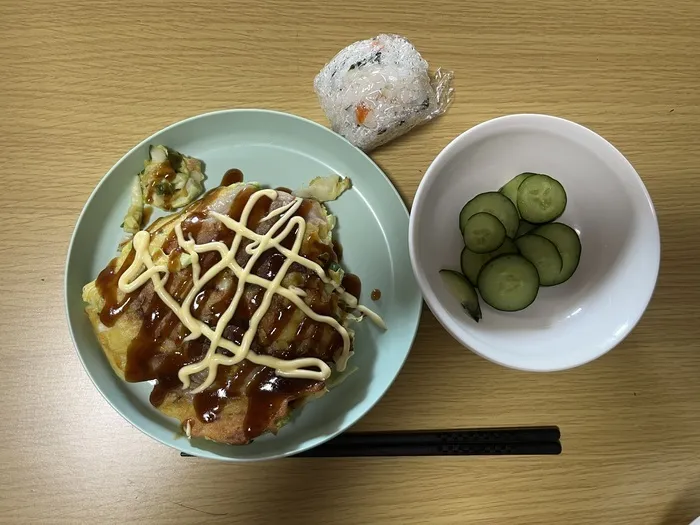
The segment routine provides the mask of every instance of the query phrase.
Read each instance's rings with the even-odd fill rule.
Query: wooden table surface
[[[700,173],[700,1],[592,0],[531,0],[286,2],[175,0],[165,1],[0,1],[0,129],[2,250],[0,254],[0,325],[3,347],[0,363],[0,419],[4,426],[0,443],[0,521],[11,523],[205,522],[258,524],[282,517],[288,523],[687,524],[700,513],[700,277]],[[455,70],[456,102],[445,116],[374,154],[409,204],[429,162],[455,135],[486,119],[514,112],[542,112],[570,118],[594,129],[615,144],[639,171],[657,207],[662,239],[661,271],[655,295],[644,318],[623,344],[596,362],[570,372],[539,375],[507,370],[482,360],[453,342],[426,309],[410,359],[393,387],[357,428],[365,430],[536,424],[559,424],[565,449],[560,457],[290,460],[238,466],[183,458],[131,427],[106,404],[83,371],[69,337],[63,307],[63,269],[69,237],[85,200],[105,172],[134,144],[166,125],[195,114],[223,108],[256,107],[283,110],[326,123],[312,90],[313,75],[344,45],[386,31],[409,36],[431,65]]]

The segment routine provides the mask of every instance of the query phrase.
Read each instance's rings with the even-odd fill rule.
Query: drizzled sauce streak
[[[157,194],[163,196],[163,203],[161,207],[166,210],[171,209],[171,204],[175,190],[173,183],[177,175],[176,169],[172,165],[170,159],[167,159],[158,165],[158,170],[153,174],[145,191],[145,202],[151,205],[154,201],[154,195]]]
[[[208,389],[194,396],[193,401],[194,406],[198,419],[206,423],[214,422],[219,416],[227,400],[240,396],[246,392],[246,387],[249,382],[249,377],[255,369],[260,368],[246,360],[245,360],[236,368],[235,372],[226,374],[218,374],[215,383]]]
[[[142,225],[150,223],[150,222],[154,209],[152,206],[146,206],[145,208],[144,206],[143,214],[141,222]]]
[[[125,375],[127,381],[157,381],[149,399],[156,408],[168,399],[184,395],[178,373],[183,366],[201,361],[210,343],[205,337],[185,342],[188,331],[174,313],[155,293],[151,282],[130,293],[118,295],[118,280],[135,259],[133,248],[118,270],[114,259],[98,276],[95,284],[106,301],[99,317],[104,326],[113,326],[119,317],[128,312],[142,321],[139,332],[128,348]],[[227,403],[234,399],[245,399],[248,404],[244,423],[245,435],[251,440],[272,426],[287,404],[321,388],[324,382],[308,379],[278,377],[274,369],[244,360],[235,366],[219,366],[214,384],[192,397],[197,418],[206,424],[217,420]],[[252,347],[255,352],[282,357],[296,357],[295,352],[303,345],[303,354],[330,361],[343,342],[336,331],[299,313],[298,307],[279,297],[264,316]],[[237,280],[231,271],[224,270],[199,291],[191,308],[193,316],[213,328],[232,300]],[[198,244],[220,241],[230,246],[234,233],[218,221],[208,218],[205,207],[217,197],[216,189],[193,209],[181,223],[184,239],[192,238]],[[192,288],[192,266],[181,267],[180,258],[183,252],[173,230],[162,246],[171,272],[165,289],[180,303]],[[262,300],[264,288],[248,284],[243,297],[224,331],[224,338],[239,344]],[[302,266],[288,273],[298,272],[311,293],[304,300],[315,313],[331,313],[337,304],[337,294],[323,293],[321,280]],[[280,270],[285,258],[277,249],[271,248],[262,254],[253,269],[255,275],[272,281]],[[249,228],[255,230],[270,211],[272,200],[264,196],[258,200],[249,217]],[[247,187],[238,192],[226,214],[237,221],[255,189]],[[312,260],[328,258],[337,262],[337,253],[320,242],[308,242],[309,253],[303,255]],[[202,275],[221,258],[215,251],[199,254]],[[359,295],[360,279],[349,273],[343,283],[349,293]],[[312,201],[304,201],[296,214],[305,218],[313,207]],[[293,245],[296,233],[292,232],[281,244],[287,248]],[[247,260],[244,242],[235,256]],[[285,330],[295,318],[296,327]],[[284,333],[286,344],[280,340]]]
[[[100,272],[96,280],[96,286],[104,298],[105,304],[99,315],[101,323],[108,327],[113,326],[119,316],[121,316],[127,308],[132,298],[132,294],[126,294],[121,301],[117,301],[118,284],[118,280],[134,260],[135,254],[133,248],[126,259],[118,270],[115,269],[116,263],[116,259],[112,260],[106,268]]]
[[[261,369],[251,382],[250,388],[259,394],[249,399],[247,413],[252,415],[246,419],[244,430],[247,436],[258,436],[267,430],[270,426],[270,422],[279,417],[283,404],[298,396],[298,392],[310,390],[314,386],[314,382],[310,380],[285,378],[277,376],[271,368],[266,367]]]
[[[256,392],[254,396],[248,395],[246,417],[243,428],[245,435],[249,437],[258,436],[270,428],[276,419],[280,416],[285,404],[299,397],[300,393],[310,391],[317,387],[317,383],[311,380],[283,378],[275,375],[274,369],[258,366],[248,361],[243,361],[236,369],[234,373],[217,377],[216,383],[206,390],[194,396],[193,403],[199,419],[207,424],[216,421],[229,400],[238,398],[244,393]]]
[[[241,170],[233,168],[226,171],[222,179],[221,186],[228,186],[237,183],[243,182],[244,178],[243,173]]]
[[[344,276],[342,283],[342,287],[349,293],[355,297],[359,298],[361,291],[361,282],[360,278],[356,274],[349,273]]]

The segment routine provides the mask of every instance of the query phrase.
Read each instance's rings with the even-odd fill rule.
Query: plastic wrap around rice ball
[[[355,42],[342,50],[325,66],[315,78],[314,87],[323,110],[330,122],[332,129],[365,151],[369,151],[444,113],[450,104],[453,96],[452,73],[439,70],[431,77],[428,70],[428,64],[409,41],[401,36],[383,34],[371,39]]]

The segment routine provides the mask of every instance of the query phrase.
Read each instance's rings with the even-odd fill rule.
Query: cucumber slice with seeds
[[[465,246],[474,252],[479,253],[486,253],[491,252],[499,248],[503,243],[506,238],[506,232],[505,228],[499,219],[489,213],[481,212],[473,215],[469,218],[462,232]]]
[[[539,277],[539,284],[543,286],[551,286],[557,283],[562,267],[562,258],[554,243],[547,239],[533,234],[529,234],[516,239],[516,244],[521,254],[536,267]]]
[[[537,270],[533,264],[523,257],[519,255],[508,254],[497,257],[488,262],[481,271],[478,278],[478,286],[483,300],[497,310],[512,312],[522,310],[531,304],[536,299],[539,288],[539,276]]]
[[[535,173],[526,172],[518,175],[512,179],[502,187],[499,191],[501,193],[511,200],[513,204],[517,206],[517,192],[519,187],[524,180]]]
[[[469,316],[477,322],[481,319],[482,315],[476,291],[469,281],[461,274],[455,271],[443,269],[439,273],[445,285],[450,292],[460,303],[462,307]]]
[[[539,224],[552,221],[559,217],[565,210],[567,202],[566,192],[560,183],[547,175],[537,174],[528,177],[519,185],[517,196],[517,207],[523,219],[529,222]]]
[[[459,222],[460,232],[463,232],[468,220],[477,213],[485,212],[495,216],[504,226],[508,237],[513,238],[517,231],[519,223],[519,218],[518,211],[515,206],[509,199],[499,192],[487,192],[478,195],[465,204],[460,213]]]
[[[478,276],[483,266],[492,259],[500,255],[509,254],[517,254],[518,250],[515,244],[510,238],[506,237],[502,245],[496,251],[488,253],[475,253],[465,247],[462,251],[460,259],[462,272],[474,286],[478,286]]]
[[[554,284],[560,284],[566,281],[573,275],[577,268],[581,257],[581,243],[577,232],[567,225],[560,223],[553,223],[540,226],[533,233],[549,240],[555,245],[561,256],[562,260],[562,268],[560,273]]]

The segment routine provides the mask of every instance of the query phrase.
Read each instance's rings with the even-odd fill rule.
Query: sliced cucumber
[[[567,201],[566,193],[562,185],[554,179],[546,175],[536,174],[528,177],[519,185],[517,197],[517,206],[522,218],[531,223],[539,224],[553,221],[563,213],[566,207]]]
[[[494,258],[483,267],[478,278],[478,286],[483,300],[497,310],[513,312],[524,309],[532,303],[537,296],[539,285],[539,276],[537,270],[533,264],[520,255],[508,254]]]
[[[465,247],[462,251],[460,259],[462,272],[474,286],[477,286],[479,272],[486,263],[497,256],[505,254],[517,254],[518,250],[515,244],[510,238],[506,237],[502,245],[496,251],[488,253],[476,253]]]
[[[533,230],[538,227],[538,225],[530,223],[524,220],[520,220],[519,226],[516,234],[516,238],[520,237],[527,234]]]
[[[481,212],[471,216],[467,222],[462,233],[465,245],[469,249],[477,253],[487,253],[495,250],[499,248],[507,237],[505,228],[499,219],[489,213]]]
[[[556,284],[562,268],[562,258],[554,243],[547,239],[534,234],[529,234],[516,239],[516,244],[521,254],[536,267],[539,277],[539,283],[543,286],[550,286]]]
[[[499,192],[486,192],[478,195],[465,204],[460,213],[459,221],[460,231],[464,231],[465,226],[470,218],[477,213],[486,212],[498,218],[505,228],[507,237],[513,238],[517,232],[519,221],[518,211],[515,206],[509,199]]]
[[[511,200],[513,204],[517,206],[517,192],[520,185],[525,179],[534,174],[532,173],[526,172],[518,175],[512,179],[502,187],[499,191],[501,193]]]
[[[552,284],[560,284],[566,281],[573,275],[579,264],[581,253],[581,243],[577,232],[565,224],[559,223],[552,223],[540,226],[533,232],[537,235],[549,240],[555,245],[561,256],[562,260],[562,268],[557,280]]]
[[[451,293],[460,303],[463,309],[477,322],[481,319],[482,315],[476,291],[469,281],[461,274],[455,271],[442,269],[439,273],[445,285]]]

